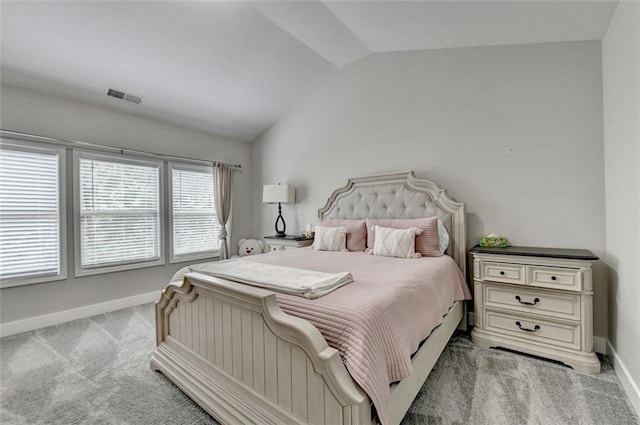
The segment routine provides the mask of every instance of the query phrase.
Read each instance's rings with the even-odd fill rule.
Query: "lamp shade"
[[[292,186],[286,185],[263,185],[263,203],[295,203],[295,190]]]

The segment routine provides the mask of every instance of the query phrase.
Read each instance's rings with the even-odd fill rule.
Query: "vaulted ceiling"
[[[406,2],[388,1],[320,2],[315,1],[285,2],[203,2],[181,1],[159,2],[117,1],[100,2],[78,1],[4,1],[0,2],[1,46],[1,76],[4,83],[35,89],[166,121],[247,142],[252,141],[290,109],[307,93],[340,68],[372,53],[461,47],[602,39],[616,5],[615,1],[481,1]],[[105,96],[108,87],[142,96],[142,103],[134,104]]]

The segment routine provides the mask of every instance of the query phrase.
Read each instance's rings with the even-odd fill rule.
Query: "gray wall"
[[[250,149],[248,144],[143,118],[109,109],[6,85],[1,85],[0,126],[4,129],[32,133],[50,137],[72,139],[113,146],[121,146],[173,155],[212,159],[242,164],[244,170],[234,174],[234,206],[231,250],[236,249],[236,239],[246,236],[243,230],[251,226],[250,199],[249,195],[251,182]],[[77,278],[73,278],[74,268],[70,260],[67,280],[8,288],[0,290],[0,323],[8,322],[108,301],[162,289],[175,271],[186,264],[176,264]],[[72,221],[68,221],[69,259],[73,259]],[[72,191],[68,190],[67,202],[68,212],[72,212]]]
[[[640,4],[636,2],[620,2],[611,20],[609,28],[603,40],[604,136],[606,196],[606,240],[607,262],[610,267],[609,284],[610,312],[609,317],[609,340],[635,383],[640,385],[640,182],[640,82]],[[636,387],[636,409],[640,410],[639,400]]]
[[[298,204],[282,207],[290,234],[315,221],[317,211],[334,189],[343,186],[349,177],[414,169],[419,177],[432,180],[447,190],[452,197],[467,204],[468,216],[468,244],[474,245],[484,233],[497,232],[508,237],[513,245],[585,248],[604,256],[605,236],[601,53],[601,42],[574,42],[500,47],[485,47],[375,54],[349,65],[306,98],[262,136],[253,145],[255,236],[272,234],[276,213],[272,206],[260,204],[260,185],[279,182],[293,184],[297,189]],[[595,335],[606,336],[606,273],[601,263],[595,272]]]

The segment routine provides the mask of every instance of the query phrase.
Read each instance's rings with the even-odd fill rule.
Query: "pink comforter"
[[[371,398],[377,410],[379,418],[383,425],[387,422],[391,383],[404,379],[412,373],[411,356],[421,343],[441,321],[456,300],[470,299],[470,294],[462,275],[453,260],[449,256],[406,259],[375,256],[357,252],[334,252],[316,251],[306,248],[271,253],[267,255],[251,256],[250,261],[309,269],[325,272],[350,272],[354,278],[353,282],[320,298],[312,300],[290,295],[278,294],[277,298],[280,306],[285,312],[307,320],[316,326],[331,346],[339,351],[345,365],[353,378]]]

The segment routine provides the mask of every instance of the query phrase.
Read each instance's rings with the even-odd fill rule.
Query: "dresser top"
[[[502,248],[496,247],[482,247],[479,245],[475,245],[469,252],[477,253],[528,256],[543,257],[569,259],[586,260],[596,260],[600,259],[590,251],[585,249],[574,249],[552,248],[531,247],[511,246]]]

